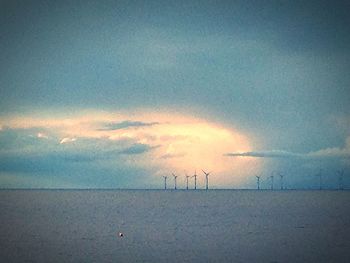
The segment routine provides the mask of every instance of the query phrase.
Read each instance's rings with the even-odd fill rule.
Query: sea
[[[350,262],[350,191],[285,190],[281,191],[255,190],[75,190],[19,190],[0,190],[0,262],[237,262]]]

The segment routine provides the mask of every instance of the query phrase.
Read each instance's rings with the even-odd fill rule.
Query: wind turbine
[[[166,191],[167,187],[167,176],[162,176],[164,179],[164,188]]]
[[[188,181],[190,176],[186,173],[185,172],[186,180],[186,190],[188,190]]]
[[[191,177],[194,177],[194,183],[195,181],[194,188],[196,191],[197,183],[197,176],[196,171],[195,169],[195,174]]]
[[[256,176],[257,180],[257,189],[260,190],[260,180],[261,174],[260,176]]]
[[[280,189],[283,190],[284,188],[283,181],[284,175],[281,173],[279,173],[280,179]]]
[[[209,176],[211,172],[208,172],[208,173],[203,170],[202,170],[206,177],[206,190],[208,190],[208,176]]]
[[[173,173],[172,174],[174,178],[174,187],[175,191],[177,188],[177,184],[176,180],[178,176]]]
[[[338,177],[339,182],[337,183],[339,183],[338,188],[339,190],[343,190],[344,189],[343,185],[343,181],[344,171],[343,169],[338,171],[337,171],[339,178]]]

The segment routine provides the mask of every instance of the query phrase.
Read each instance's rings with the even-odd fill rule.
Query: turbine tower
[[[256,176],[257,180],[257,189],[260,190],[260,177],[262,176]]]
[[[206,177],[206,190],[208,190],[208,176],[209,176],[211,172],[208,172],[208,173],[203,170],[202,170]]]
[[[188,187],[188,181],[190,176],[186,173],[185,172],[186,180],[186,190],[190,189]]]
[[[339,182],[338,188],[339,190],[343,190],[344,189],[343,182],[344,171],[343,169],[338,171],[337,170],[338,176],[338,181],[339,179],[338,184]]]
[[[284,183],[283,181],[284,175],[281,173],[279,174],[280,178],[280,189],[283,190],[284,188],[283,182]]]
[[[195,191],[197,188],[197,176],[196,171],[195,169],[195,174],[191,177],[194,177],[194,184],[195,182],[194,187]]]
[[[174,178],[174,188],[176,191],[177,187],[177,180],[176,180],[178,176],[173,173],[172,174]]]
[[[167,176],[162,176],[164,179],[164,190],[168,189],[167,188]]]

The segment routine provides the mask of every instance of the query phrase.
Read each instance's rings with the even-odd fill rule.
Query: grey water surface
[[[186,191],[138,190],[0,190],[0,262],[350,262],[350,191],[295,191],[213,190]],[[123,232],[123,237],[118,236]]]

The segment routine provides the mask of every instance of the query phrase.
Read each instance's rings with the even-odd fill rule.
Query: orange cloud
[[[203,169],[212,172],[210,179],[211,185],[217,185],[231,187],[238,183],[246,176],[260,169],[260,160],[253,158],[228,158],[222,155],[228,152],[250,152],[252,148],[249,138],[240,131],[201,119],[181,114],[176,114],[167,112],[137,111],[129,113],[124,112],[118,113],[86,111],[75,115],[71,115],[67,118],[55,115],[55,118],[26,116],[9,118],[0,120],[0,125],[15,128],[43,127],[50,133],[56,133],[59,144],[68,143],[80,138],[100,138],[114,140],[129,140],[141,144],[156,146],[144,156],[134,158],[131,162],[137,162],[137,166],[152,168],[156,176],[169,175],[173,172],[183,175],[185,170],[189,173]],[[119,127],[114,129],[104,127]],[[147,125],[156,123],[158,125]]]

